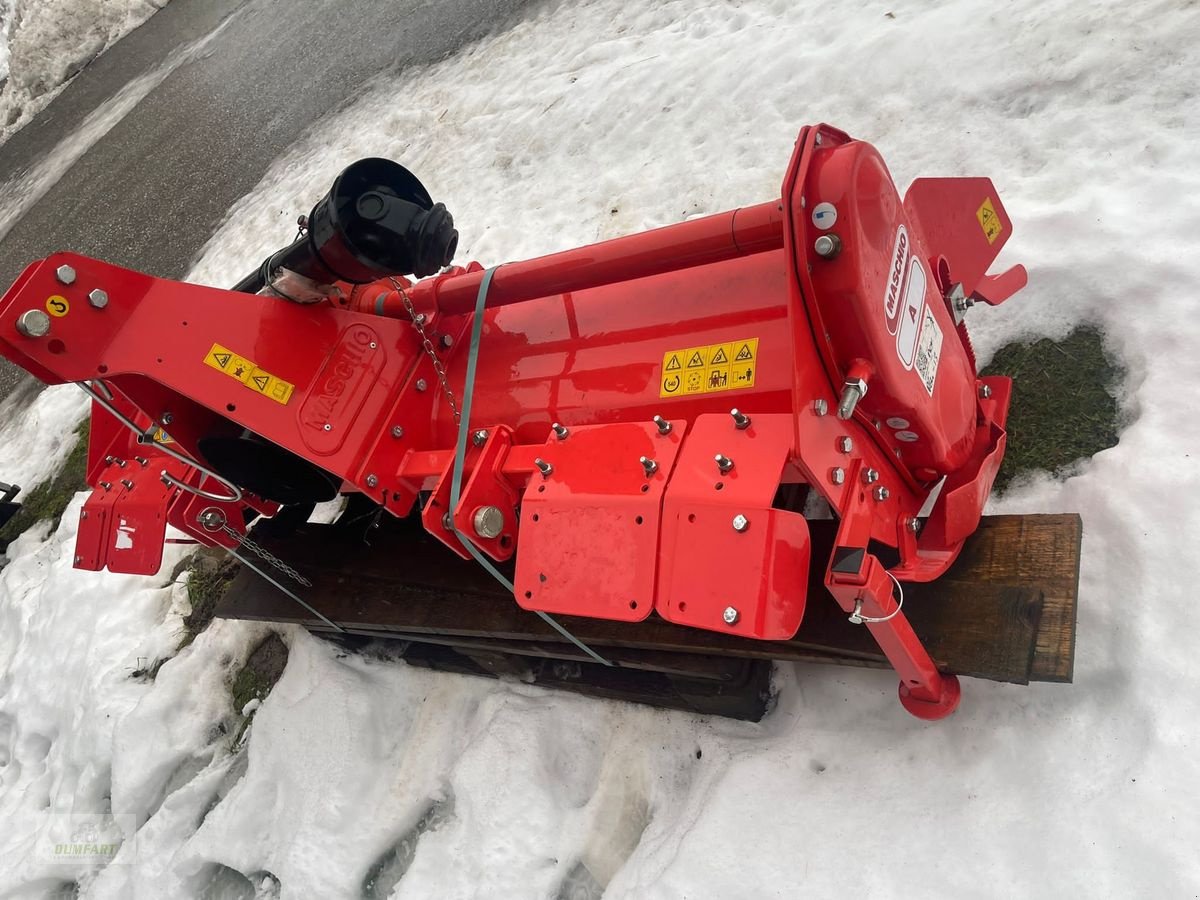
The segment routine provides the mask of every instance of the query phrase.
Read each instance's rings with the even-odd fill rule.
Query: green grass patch
[[[239,714],[252,699],[264,700],[282,675],[287,663],[289,650],[278,634],[272,633],[250,654],[246,663],[235,677],[230,689],[234,709]],[[252,715],[246,717],[232,742],[235,746],[240,743]]]
[[[182,619],[185,631],[179,650],[189,645],[200,633],[206,629],[214,617],[216,606],[237,574],[240,566],[220,550],[213,547],[195,551],[186,561],[187,580],[186,585],[191,611]]]
[[[16,498],[22,505],[13,517],[0,531],[0,550],[29,528],[42,521],[50,521],[52,531],[56,529],[66,508],[76,493],[87,489],[86,472],[90,420],[85,420],[74,430],[79,439],[54,477]]]
[[[1013,343],[1000,349],[982,375],[1006,375],[1013,378],[1013,394],[1007,427],[1008,435],[1006,454],[994,488],[1001,490],[1014,478],[1028,471],[1044,470],[1058,476],[1080,461],[1117,444],[1122,423],[1115,394],[1126,376],[1122,366],[1104,351],[1102,332],[1092,326],[1081,326],[1060,341],[1044,339],[1031,343]]]

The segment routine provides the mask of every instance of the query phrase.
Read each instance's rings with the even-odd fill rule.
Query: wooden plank
[[[935,585],[906,585],[906,614],[943,671],[1003,681],[1070,680],[1077,590],[1079,520],[1076,516],[986,517],[960,561]],[[345,540],[344,532],[330,526],[309,526],[284,542],[269,542],[275,552],[301,568],[314,584],[302,594],[328,617],[354,631],[389,632],[561,644],[563,639],[539,618],[520,609],[499,585],[478,567],[462,562],[424,532],[396,522],[372,534],[371,545]],[[820,583],[820,566],[816,565],[803,626],[792,642],[761,642],[672,625],[654,616],[636,625],[561,616],[563,624],[589,645],[637,650],[759,658],[816,660],[886,667],[887,663],[865,628],[851,625]],[[250,572],[242,572],[216,611],[221,616],[320,625],[304,610]],[[814,527],[814,560],[825,559],[832,534]],[[1043,615],[1044,594],[1055,603],[1052,616]]]
[[[987,528],[987,540],[970,540],[943,579],[986,584],[1013,583],[1036,584],[1042,592],[1043,602],[1030,678],[1035,681],[1070,683],[1073,677],[1082,531],[1082,519],[1075,514],[984,517],[980,532]]]

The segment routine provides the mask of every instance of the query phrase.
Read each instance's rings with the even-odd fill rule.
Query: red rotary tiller
[[[203,544],[238,549],[253,519],[356,491],[398,518],[417,512],[426,529],[457,554],[487,564],[528,611],[633,622],[655,615],[679,625],[765,640],[791,639],[806,612],[810,560],[809,517],[832,514],[839,524],[832,558],[818,560],[829,592],[849,617],[869,629],[900,676],[900,701],[913,715],[934,720],[952,713],[961,695],[956,677],[939,673],[902,611],[901,583],[933,581],[946,571],[977,526],[1004,450],[1010,379],[978,376],[962,319],[973,303],[999,304],[1026,283],[1022,267],[986,274],[1012,229],[994,186],[985,178],[919,178],[901,199],[877,150],[826,125],[802,128],[778,200],[493,269],[448,266],[458,241],[451,217],[404,168],[383,160],[362,160],[347,168],[308,218],[302,235],[231,291],[169,281],[64,252],[30,264],[0,303],[0,352],[47,383],[77,382],[95,398],[87,478],[94,491],[81,511],[75,565],[144,574],[158,571],[168,523]]]

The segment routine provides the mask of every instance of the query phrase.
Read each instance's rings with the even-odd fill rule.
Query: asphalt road
[[[55,251],[70,250],[166,277],[181,277],[234,202],[256,185],[271,162],[313,122],[346,104],[373,77],[443,58],[468,42],[505,27],[527,0],[175,0],[87,67],[35,120],[0,147],[0,186],[17,183],[65,142],[76,139],[87,116],[130,82],[171,62],[180,51],[225,25],[201,51],[178,66],[85,152],[0,240],[0,291],[30,262]],[[26,376],[0,359],[0,397],[6,396]]]

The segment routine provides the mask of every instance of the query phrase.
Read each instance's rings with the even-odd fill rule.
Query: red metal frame
[[[342,285],[327,303],[307,305],[159,279],[73,254],[57,254],[30,265],[0,302],[0,352],[46,382],[102,382],[122,410],[146,427],[169,422],[171,445],[200,462],[200,438],[249,431],[308,460],[401,517],[428,491],[421,517],[429,531],[464,557],[460,534],[499,562],[516,555],[516,601],[530,609],[629,621],[657,612],[673,622],[764,639],[790,638],[803,617],[809,558],[807,524],[797,511],[775,507],[780,485],[807,484],[840,518],[837,549],[825,572],[829,590],[846,611],[885,621],[868,625],[902,678],[902,703],[916,715],[937,719],[957,704],[957,681],[939,674],[892,598],[892,583],[875,548],[892,548],[898,580],[927,581],[943,573],[975,527],[1003,453],[1008,379],[978,379],[949,295],[997,303],[1024,284],[1024,270],[985,274],[1012,229],[997,194],[987,179],[921,179],[901,199],[875,149],[823,124],[801,129],[779,200],[498,268],[487,297],[470,426],[487,433],[480,446],[469,442],[461,502],[449,510],[456,422],[404,302],[420,312],[452,391],[461,397],[467,358],[464,348],[483,269],[474,263],[419,282]],[[234,540],[200,526],[198,515],[216,505],[236,533],[251,516],[277,507],[249,494],[241,503],[216,504],[159,481],[162,470],[196,488],[202,473],[138,442],[102,410],[94,413],[88,483],[122,486],[97,490],[84,508],[78,566],[149,572],[159,567],[165,522],[208,544]],[[739,346],[756,349],[736,368],[706,370],[709,390],[669,395],[666,361],[677,351]],[[15,320],[61,296],[70,307],[45,337],[26,337]],[[492,538],[478,537],[471,524],[484,506],[501,510],[503,528]],[[846,381],[868,388],[848,420],[834,415]],[[121,536],[134,520],[158,553],[140,539],[133,555]],[[932,487],[942,490],[927,519],[916,518]],[[657,413],[672,423],[665,434],[651,420]],[[107,305],[88,300],[96,288],[107,293]],[[550,432],[552,421],[568,427],[565,439]],[[750,416],[741,428],[730,407]],[[722,472],[717,453],[735,461]]]

